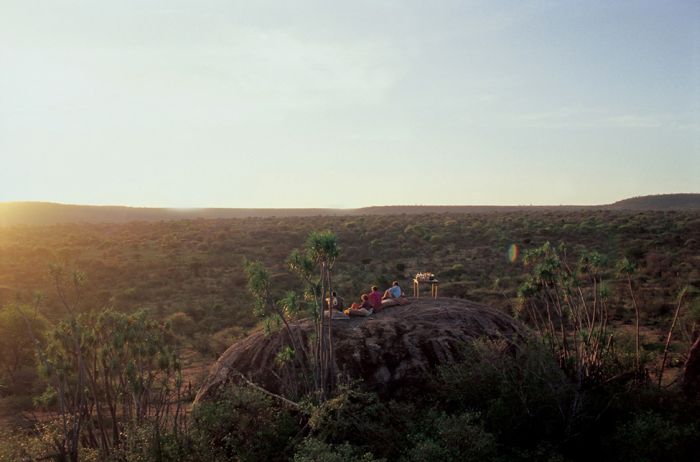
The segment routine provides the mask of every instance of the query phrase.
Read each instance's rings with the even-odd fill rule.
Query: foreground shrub
[[[222,399],[216,402],[201,403],[194,411],[191,435],[193,447],[199,459],[210,462],[235,460],[246,461],[276,461],[289,460],[293,453],[294,437],[299,434],[302,427],[298,415],[294,412],[281,407],[269,397],[256,390],[245,387],[232,387]]]
[[[131,427],[125,431],[122,445],[115,449],[108,460],[112,462],[148,462],[153,461],[166,462],[193,461],[199,459],[196,455],[191,453],[191,446],[185,433],[176,432],[162,432],[159,426],[147,423],[136,427]]]
[[[582,415],[582,401],[571,382],[558,366],[547,346],[534,340],[523,344],[511,352],[503,341],[483,340],[465,346],[465,358],[463,362],[443,367],[439,371],[435,394],[446,409],[462,409],[479,411],[482,415],[487,428],[510,445],[517,445],[526,448],[536,445],[540,439],[563,440],[574,430]]]
[[[477,413],[468,412],[451,416],[444,413],[431,412],[423,422],[421,426],[422,432],[411,435],[411,446],[405,457],[406,461],[418,462],[432,460],[444,462],[461,461],[467,462],[472,461],[487,462],[493,460],[496,455],[496,441],[494,436],[486,431]]]
[[[358,448],[354,447],[347,443],[336,446],[331,445],[314,438],[307,438],[300,444],[294,457],[294,462],[377,462],[384,461],[384,459],[375,459],[371,453],[367,452],[362,453]]]
[[[408,444],[407,436],[415,418],[416,408],[410,403],[382,402],[376,394],[362,391],[355,388],[342,388],[337,396],[314,408],[309,421],[312,435],[318,439],[331,444],[340,444],[349,443],[377,456],[395,459]]]
[[[648,411],[634,415],[633,419],[619,428],[612,439],[611,451],[617,454],[619,461],[630,460],[641,462],[652,462],[664,460],[668,462],[697,460],[697,453],[700,438],[698,434],[699,428],[694,424],[680,424],[659,413]]]
[[[0,430],[0,462],[13,462],[23,460],[34,460],[44,455],[51,447],[44,443],[42,439],[25,432]]]

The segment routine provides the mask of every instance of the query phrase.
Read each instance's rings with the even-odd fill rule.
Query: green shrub
[[[542,442],[550,442],[555,445],[572,438],[586,427],[589,410],[585,408],[584,394],[578,390],[558,365],[547,345],[533,339],[511,348],[505,341],[480,340],[465,346],[463,362],[439,368],[435,391],[442,408],[449,411],[454,409],[477,411],[481,413],[485,429],[493,434],[505,447],[521,450],[531,450]]]
[[[371,453],[367,452],[362,453],[359,449],[354,447],[347,443],[341,445],[335,446],[327,444],[315,438],[307,438],[298,446],[297,451],[294,456],[294,462],[379,462],[385,459],[375,459]]]
[[[634,415],[633,419],[619,428],[613,437],[611,451],[616,453],[619,461],[654,462],[663,460],[668,462],[697,460],[697,450],[700,437],[698,435],[699,427],[694,424],[679,424],[658,413],[650,411]]]
[[[432,461],[451,462],[472,461],[487,462],[495,459],[496,453],[496,440],[494,436],[486,431],[477,413],[468,412],[451,416],[444,413],[431,412],[423,422],[421,426],[422,432],[412,435],[410,448],[406,453],[404,460],[413,462]]]
[[[292,447],[291,442],[301,429],[299,418],[295,413],[281,407],[269,397],[253,389],[241,386],[231,388],[221,400],[203,403],[194,410],[191,437],[199,460],[216,461],[238,460],[243,461],[277,461],[288,460],[291,456]]]
[[[24,460],[35,460],[43,455],[50,450],[50,445],[46,444],[42,439],[23,432],[0,430],[0,462],[14,462]]]
[[[174,332],[182,336],[186,337],[190,336],[196,331],[197,327],[193,318],[189,314],[179,311],[172,314],[166,318],[166,322],[170,323]]]
[[[125,431],[123,443],[115,449],[108,460],[115,462],[149,462],[153,461],[164,462],[175,462],[191,460],[200,460],[197,456],[191,453],[191,447],[185,434],[179,433],[163,433],[159,431],[157,426],[147,423],[136,427],[131,427]],[[95,460],[104,460],[99,458]]]
[[[412,424],[415,408],[410,403],[382,402],[376,394],[364,392],[350,388],[345,388],[335,397],[315,408],[309,421],[312,435],[320,440],[333,444],[342,444],[346,442],[378,456],[394,459],[407,444],[407,433]]]

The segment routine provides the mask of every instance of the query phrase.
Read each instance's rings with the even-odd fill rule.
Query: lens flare
[[[519,249],[517,245],[513,243],[508,248],[507,254],[507,258],[511,263],[515,263],[517,261],[519,254]]]

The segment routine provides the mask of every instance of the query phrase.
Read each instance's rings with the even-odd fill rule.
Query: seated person
[[[401,289],[399,285],[398,281],[394,281],[391,287],[385,291],[384,295],[382,299],[382,307],[386,307],[398,305],[406,305],[410,303]]]
[[[369,301],[373,309],[377,311],[381,310],[382,306],[382,294],[379,290],[377,286],[372,286],[369,295]]]
[[[344,311],[345,314],[349,316],[368,316],[372,314],[373,310],[372,306],[369,301],[369,297],[366,293],[361,296],[361,303],[356,302],[352,304],[350,308]]]
[[[330,298],[326,298],[324,301],[324,309],[328,309],[329,304],[334,310],[343,312],[344,302],[343,297],[338,297],[336,292],[333,291]]]
[[[398,281],[393,281],[392,286],[384,292],[382,299],[384,300],[389,299],[398,299],[405,295],[399,285]]]

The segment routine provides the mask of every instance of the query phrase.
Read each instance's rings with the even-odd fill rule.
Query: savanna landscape
[[[293,0],[0,0],[0,462],[699,462],[700,453],[700,2],[684,0],[563,0]]]
[[[33,460],[70,450],[70,428],[63,433],[60,421],[82,420],[74,451],[84,460],[376,460],[472,460],[515,460],[585,460],[602,450],[613,460],[689,460],[698,446],[698,430],[692,412],[697,391],[684,381],[684,367],[700,321],[700,214],[691,208],[645,210],[601,208],[573,210],[553,208],[542,210],[331,216],[262,217],[12,226],[0,229],[1,360],[3,460]],[[337,248],[332,269],[332,288],[350,304],[374,284],[386,289],[396,279],[410,297],[412,276],[430,270],[439,280],[439,298],[466,300],[491,307],[524,325],[516,352],[484,341],[465,342],[452,362],[437,361],[429,367],[430,380],[412,392],[386,393],[361,379],[324,384],[324,396],[299,386],[288,388],[293,374],[269,396],[254,382],[242,381],[214,400],[191,405],[213,362],[232,345],[261,328],[269,337],[282,336],[277,359],[289,362],[302,353],[283,337],[299,319],[321,316],[309,295],[313,288],[294,269],[294,259],[309,252],[310,239],[328,234]],[[59,394],[74,388],[83,380],[85,403],[60,404]],[[603,318],[606,324],[581,321],[582,312]],[[264,294],[256,285],[256,277],[266,280]],[[278,394],[295,403],[294,408],[277,399]],[[550,331],[544,312],[555,318]],[[553,297],[562,296],[558,315]],[[79,366],[89,358],[96,363],[90,367]],[[592,346],[590,335],[605,343]],[[113,368],[98,364],[109,357]],[[570,351],[557,339],[563,334]]]

